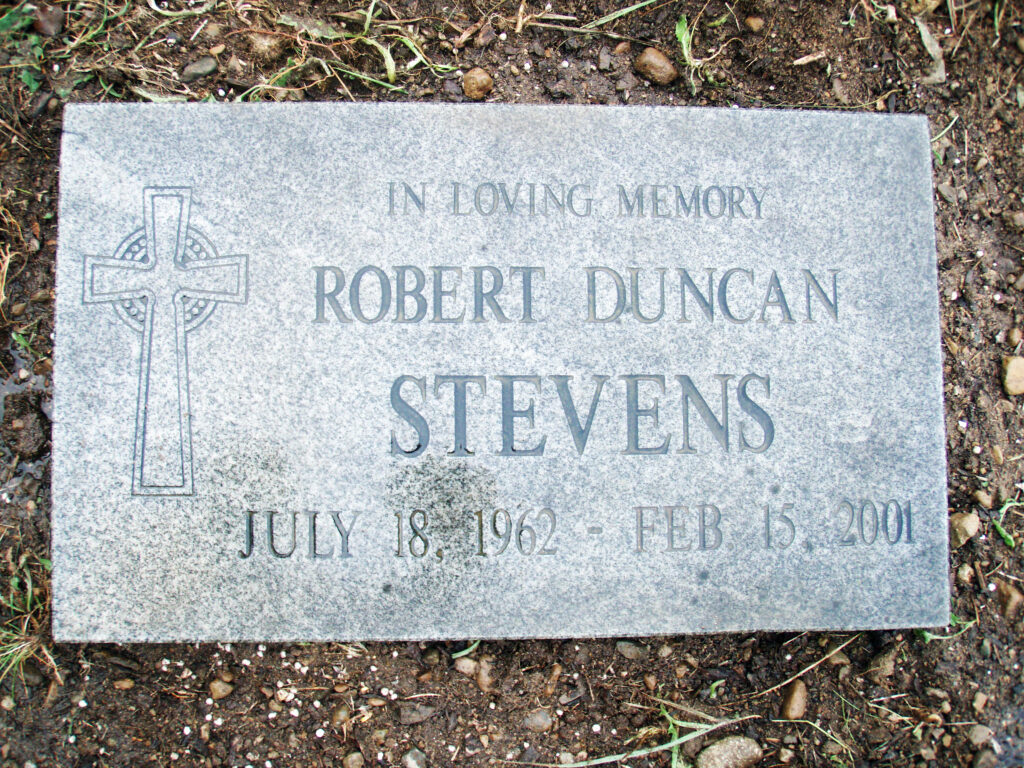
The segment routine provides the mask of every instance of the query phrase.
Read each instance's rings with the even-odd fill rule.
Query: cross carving
[[[218,256],[211,243],[190,225],[191,187],[146,187],[143,192],[144,226],[123,240],[113,257],[85,256],[83,303],[112,303],[121,319],[142,336],[135,432],[132,491],[133,495],[194,495],[188,368],[187,335],[209,318],[218,303],[247,303],[247,255]]]

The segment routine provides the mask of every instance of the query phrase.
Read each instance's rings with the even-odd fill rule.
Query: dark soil
[[[391,46],[398,63],[394,90],[341,72],[340,67],[387,83],[385,61],[370,43],[332,38],[330,30],[362,31],[366,8],[339,3],[231,0],[195,14],[202,4],[148,3],[92,0],[59,0],[52,9],[19,6],[0,23],[0,257],[7,261],[0,363],[7,398],[0,463],[0,563],[6,628],[25,637],[34,658],[0,682],[0,766],[329,766],[358,751],[369,765],[398,765],[413,746],[422,749],[430,766],[587,760],[666,742],[670,732],[661,708],[684,720],[701,719],[678,705],[718,718],[753,717],[683,746],[679,758],[690,762],[702,745],[730,732],[754,737],[766,751],[762,766],[1019,766],[1024,764],[1024,679],[1021,611],[1013,606],[1024,586],[1024,509],[1006,505],[1023,495],[1024,425],[1020,401],[1002,390],[1002,357],[1020,352],[1024,313],[1024,8],[1014,0],[898,3],[889,22],[885,5],[871,2],[656,2],[588,32],[582,27],[617,9],[609,0],[563,3],[546,11],[534,2],[377,2],[369,35]],[[465,643],[339,645],[54,645],[49,638],[47,569],[49,517],[48,422],[53,321],[52,305],[61,113],[64,102],[163,99],[318,99],[466,101],[460,75],[478,65],[495,80],[487,99],[507,103],[671,104],[908,112],[928,114],[932,127],[937,235],[944,337],[950,512],[979,514],[980,532],[952,553],[949,576],[957,625],[932,631],[728,635],[639,640],[627,659],[614,641],[484,642],[468,657],[491,665],[489,681],[456,670],[452,657]],[[634,59],[650,44],[671,56],[681,75],[669,86],[652,86],[633,70]],[[802,676],[809,692],[806,712],[798,722],[780,720],[784,681],[820,661]],[[936,66],[924,47],[915,12],[942,47],[946,80],[927,84]],[[674,30],[684,12],[694,33],[696,68],[686,66]],[[411,55],[398,34],[414,39],[437,69],[405,69]],[[210,54],[217,70],[185,84],[184,68]],[[532,733],[523,719],[541,707],[552,716],[549,731]],[[669,765],[673,755],[663,750],[630,764]]]

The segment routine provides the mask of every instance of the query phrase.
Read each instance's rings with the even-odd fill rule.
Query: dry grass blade
[[[782,682],[760,693],[754,695],[755,698],[767,695],[786,686],[791,682],[799,678],[825,661],[849,645],[861,636],[860,632],[829,652],[820,659],[796,673]]]
[[[706,735],[711,732],[727,726],[736,724],[756,717],[754,714],[742,717],[724,721],[712,725],[708,725],[671,721],[672,723],[697,728],[691,733],[671,739],[665,743],[648,748],[634,750],[584,761],[565,764],[545,763],[526,763],[518,761],[502,761],[517,764],[535,766],[539,768],[586,768],[590,766],[602,765],[620,762],[676,749],[683,744]]]
[[[644,0],[626,8],[615,11],[603,17],[583,25],[583,29],[593,29],[605,25],[636,11],[653,4],[657,0]]]
[[[2,312],[6,299],[6,285],[9,267],[12,256],[10,246],[6,244],[0,247],[0,312]]]
[[[650,696],[651,699],[663,705],[680,711],[692,716],[699,717],[714,723],[719,723],[723,722],[722,718],[718,718],[691,707],[664,699],[652,696]]]

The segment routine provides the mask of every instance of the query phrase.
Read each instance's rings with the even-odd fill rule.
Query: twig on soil
[[[955,115],[952,121],[939,133],[931,139],[931,142],[936,142],[949,132],[959,119],[959,115]]]
[[[760,693],[754,695],[755,698],[767,695],[786,686],[791,682],[799,678],[819,665],[849,645],[861,636],[860,632],[828,653],[820,659],[782,682]]]
[[[978,14],[978,8],[972,14],[965,24],[956,44],[950,53],[948,58],[953,59],[956,53],[963,41],[971,25]]]
[[[757,717],[756,715],[748,715],[743,717],[733,719],[697,729],[686,735],[672,739],[660,745],[644,749],[640,749],[580,762],[565,764],[527,762],[507,760],[501,761],[513,764],[533,766],[537,768],[587,768],[591,766],[620,762],[673,749],[684,743],[701,737],[717,729]],[[695,727],[700,724],[687,724]]]
[[[848,754],[852,756],[853,754],[851,747],[836,737],[832,733],[811,721],[802,719],[796,720],[772,720],[771,722],[784,724],[797,723],[808,725],[818,731],[826,737],[837,744]]]
[[[664,699],[652,696],[648,697],[661,704],[681,711],[689,715],[700,717],[714,723],[724,722],[722,718],[718,718],[707,714],[697,709]]]

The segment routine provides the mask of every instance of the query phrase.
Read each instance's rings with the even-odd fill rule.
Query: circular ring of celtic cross
[[[185,264],[177,263],[180,268],[189,262],[204,260],[218,257],[217,251],[207,237],[189,225],[186,231],[184,258]],[[217,305],[217,301],[207,298],[197,298],[184,295],[183,314],[186,332],[198,327],[210,317]],[[146,236],[144,228],[140,228],[126,237],[117,248],[114,255],[115,259],[137,262],[144,264],[148,263]],[[145,299],[140,297],[113,302],[114,309],[123,321],[138,332],[142,333],[146,310]]]

